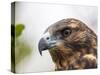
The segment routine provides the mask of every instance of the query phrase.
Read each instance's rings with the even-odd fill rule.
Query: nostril
[[[49,37],[45,38],[48,40],[49,40]]]

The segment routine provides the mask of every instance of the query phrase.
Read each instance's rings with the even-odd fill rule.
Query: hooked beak
[[[38,48],[39,48],[40,55],[42,55],[42,51],[46,50],[47,48],[48,50],[48,46],[46,42],[42,37],[39,42]]]
[[[51,37],[48,35],[44,36],[44,37],[40,39],[38,46],[39,51],[40,55],[42,55],[42,51],[50,49],[54,47],[55,47],[56,41],[53,37]]]

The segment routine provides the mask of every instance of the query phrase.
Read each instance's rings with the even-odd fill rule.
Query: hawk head
[[[55,23],[49,27],[47,29],[44,34],[44,36],[40,39],[39,44],[39,51],[42,56],[42,51],[47,50],[58,50],[62,52],[63,53],[67,54],[71,54],[73,52],[77,51],[77,52],[81,49],[86,49],[87,51],[88,52],[89,52],[88,49],[96,49],[96,42],[97,38],[95,33],[85,24],[79,20],[72,18],[67,18],[69,19],[64,19],[59,21]]]

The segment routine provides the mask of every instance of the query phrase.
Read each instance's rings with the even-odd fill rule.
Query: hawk
[[[42,55],[42,51],[48,50],[55,65],[55,71],[63,70],[67,70],[82,69],[97,68],[97,36],[92,29],[89,28],[88,25],[87,25],[81,21],[77,19],[73,18],[66,18],[68,19],[63,19],[55,23],[48,27],[43,35],[44,35],[40,40],[38,45],[40,54]]]

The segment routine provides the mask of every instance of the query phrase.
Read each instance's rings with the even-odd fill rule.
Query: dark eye
[[[63,35],[66,36],[70,35],[71,33],[71,29],[64,29],[63,31]]]

